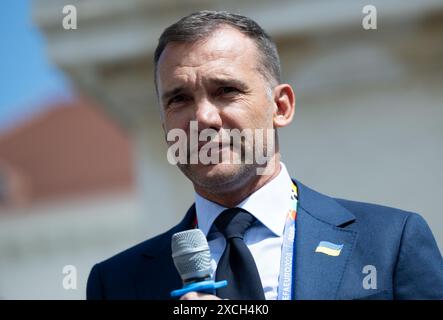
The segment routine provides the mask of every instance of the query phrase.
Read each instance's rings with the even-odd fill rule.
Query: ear
[[[275,107],[273,117],[273,123],[276,128],[288,126],[292,121],[295,111],[295,94],[292,88],[289,84],[280,84],[274,88],[274,101]]]

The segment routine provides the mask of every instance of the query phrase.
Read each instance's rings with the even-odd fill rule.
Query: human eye
[[[169,108],[170,107],[171,107],[179,105],[187,101],[188,99],[188,97],[186,95],[182,94],[178,94],[169,99],[167,104]]]
[[[235,87],[231,86],[222,86],[224,87],[220,87],[217,91],[217,94],[220,95],[226,95],[235,94],[240,92],[240,90]]]

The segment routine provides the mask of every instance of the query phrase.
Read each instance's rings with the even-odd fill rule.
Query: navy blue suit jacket
[[[427,224],[422,217],[417,214],[383,206],[332,198],[321,194],[296,181],[299,191],[298,209],[296,222],[295,257],[293,286],[296,299],[443,299],[443,260],[435,240]],[[170,291],[182,287],[182,282],[173,264],[170,245],[171,237],[174,233],[192,228],[196,210],[193,204],[179,224],[170,230],[95,265],[90,274],[87,286],[87,299],[170,299]],[[314,251],[321,240],[344,245],[338,257]],[[368,281],[372,284],[368,289]]]

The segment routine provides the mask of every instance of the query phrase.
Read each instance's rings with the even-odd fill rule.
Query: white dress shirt
[[[292,181],[283,163],[281,163],[281,169],[279,174],[261,188],[242,201],[237,207],[245,209],[255,217],[258,221],[250,228],[245,233],[244,240],[252,255],[256,263],[263,287],[266,300],[277,300],[280,268],[280,262],[284,228],[287,214],[292,205],[291,194],[291,189]],[[220,233],[211,228],[218,215],[227,208],[206,199],[195,193],[195,200],[198,226],[207,237],[211,253],[212,277],[214,278],[217,264],[224,250],[226,243],[224,236]]]

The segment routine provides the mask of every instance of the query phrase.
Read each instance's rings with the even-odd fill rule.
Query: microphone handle
[[[211,294],[215,294],[216,289],[224,287],[228,284],[226,280],[224,280],[216,282],[212,280],[205,280],[207,281],[202,281],[193,283],[186,285],[183,286],[183,288],[175,290],[171,292],[171,297],[179,297],[189,292],[193,291]]]

